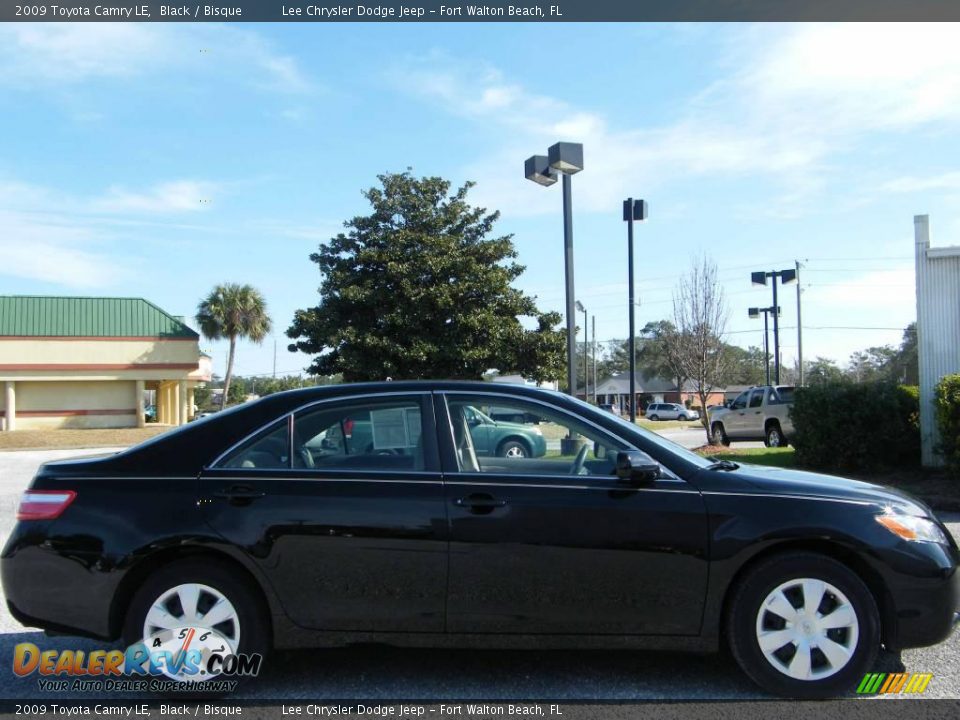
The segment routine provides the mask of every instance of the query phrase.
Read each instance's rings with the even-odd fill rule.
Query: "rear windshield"
[[[794,402],[794,387],[780,387],[776,388],[776,392],[779,397],[779,402],[786,404]]]

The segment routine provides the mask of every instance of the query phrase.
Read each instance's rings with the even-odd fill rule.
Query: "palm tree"
[[[259,291],[250,285],[228,283],[218,285],[199,303],[196,318],[202,333],[209,340],[229,339],[230,345],[222,399],[221,408],[225,407],[232,376],[237,338],[248,339],[259,345],[272,329],[272,321],[267,312],[265,299]]]

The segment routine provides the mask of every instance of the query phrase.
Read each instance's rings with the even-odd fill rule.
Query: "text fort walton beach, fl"
[[[319,7],[315,5],[297,6],[283,5],[282,12],[283,17],[358,18],[362,17],[385,18],[424,17],[430,15],[441,17],[513,17],[517,18],[532,17],[545,18],[547,15],[558,18],[562,17],[560,6],[552,5],[545,11],[543,6],[535,5],[531,6],[509,5],[498,6],[476,5],[440,6],[439,10],[428,10],[422,7],[412,6],[387,7],[383,6],[343,6]]]

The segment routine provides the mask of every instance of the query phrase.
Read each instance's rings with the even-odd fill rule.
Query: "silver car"
[[[695,420],[700,418],[700,413],[696,410],[687,408],[682,405],[675,403],[651,403],[646,410],[646,418],[651,421],[664,420]]]

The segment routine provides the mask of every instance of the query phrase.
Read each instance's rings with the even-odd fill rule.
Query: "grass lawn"
[[[695,420],[687,421],[683,420],[651,421],[644,418],[638,418],[636,424],[643,428],[655,431],[669,429],[688,428],[702,429],[702,425],[700,420]]]
[[[124,447],[134,445],[168,430],[171,427],[164,425],[149,425],[143,428],[101,429],[18,430],[0,433],[0,451],[11,450],[64,449],[104,447]]]

